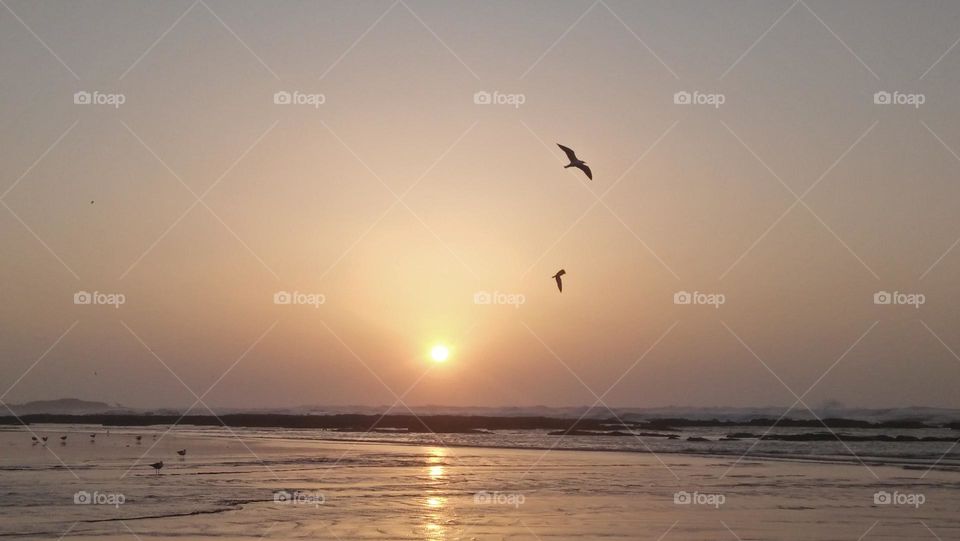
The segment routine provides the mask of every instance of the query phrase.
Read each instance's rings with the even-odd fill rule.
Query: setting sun
[[[434,362],[440,363],[444,362],[448,359],[450,352],[449,348],[445,345],[441,344],[436,344],[432,349],[430,354],[431,358]]]

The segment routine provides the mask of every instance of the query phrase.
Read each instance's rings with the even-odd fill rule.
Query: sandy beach
[[[2,462],[0,473],[0,536],[17,539],[259,539],[666,539],[671,540],[768,539],[851,540],[864,539],[958,539],[960,520],[955,514],[960,473],[880,465],[840,464],[746,459],[735,464],[735,458],[625,452],[495,449],[321,441],[216,431],[179,427],[164,436],[162,429],[114,429],[108,434],[100,427],[43,427],[36,434],[49,436],[48,448],[33,444],[27,430],[0,431]],[[890,494],[891,504],[876,503],[877,492]],[[148,464],[160,460],[165,464],[158,476]],[[188,449],[185,457],[177,457],[176,449]]]

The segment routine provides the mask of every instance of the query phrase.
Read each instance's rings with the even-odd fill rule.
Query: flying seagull
[[[177,451],[177,454],[181,456],[185,456],[186,452],[186,449],[181,449]]]
[[[160,462],[153,463],[149,465],[154,468],[158,476],[159,474],[160,469],[164,466],[163,461],[158,461]]]
[[[585,162],[578,158],[573,150],[563,145],[558,144],[559,148],[564,151],[570,163],[563,168],[575,167],[583,171],[590,180],[592,180],[592,172]]]
[[[557,284],[559,291],[562,292],[562,281],[561,277],[566,273],[564,269],[560,269],[556,274],[551,277],[555,279],[555,280]]]

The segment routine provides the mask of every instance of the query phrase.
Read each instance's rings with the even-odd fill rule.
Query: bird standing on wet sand
[[[565,146],[558,144],[558,147],[562,149],[566,155],[570,163],[563,168],[575,167],[583,171],[590,180],[592,180],[592,172],[585,162],[577,158],[575,152],[571,149]]]
[[[186,453],[186,449],[182,449],[177,451],[177,454],[182,457],[183,455],[184,457]]]
[[[163,461],[158,461],[160,462],[153,463],[149,465],[154,468],[158,476],[159,474],[160,469],[164,466]]]
[[[61,441],[62,442],[66,443],[65,442],[67,439],[67,435],[63,435],[59,437]]]
[[[560,269],[556,274],[551,277],[555,279],[555,280],[557,284],[559,291],[562,292],[562,281],[561,277],[566,273],[564,269]]]

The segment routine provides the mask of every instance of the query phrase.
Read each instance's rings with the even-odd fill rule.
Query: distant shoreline
[[[827,418],[822,420],[757,418],[743,421],[736,420],[669,418],[619,420],[613,417],[604,419],[534,416],[420,415],[327,414],[323,415],[263,414],[189,415],[184,416],[168,414],[30,414],[21,416],[0,416],[0,425],[41,424],[88,424],[108,426],[144,426],[167,425],[220,426],[256,428],[323,429],[348,432],[388,431],[452,433],[479,433],[496,430],[550,430],[582,435],[618,435],[617,430],[672,432],[694,427],[812,428],[817,429],[943,429],[960,430],[960,421],[938,423],[904,420],[874,422],[847,418]]]

